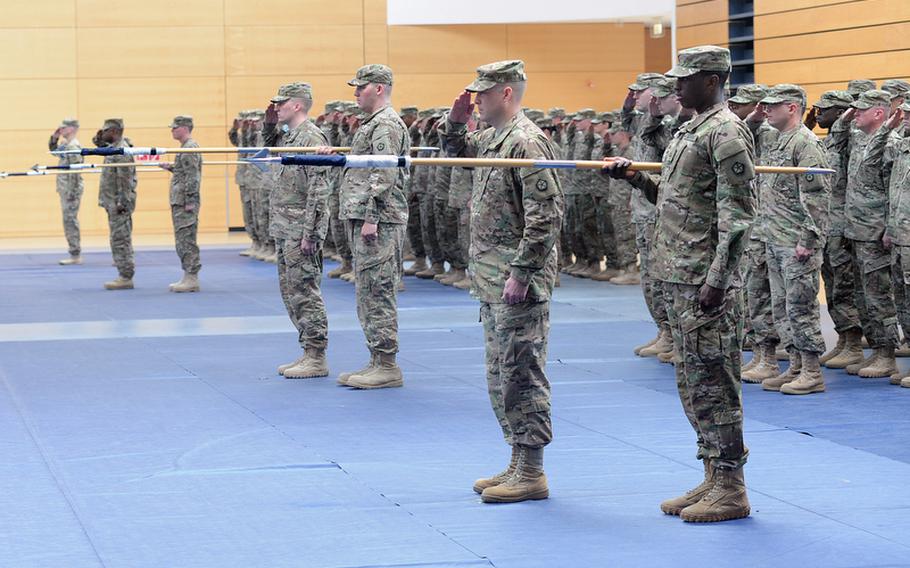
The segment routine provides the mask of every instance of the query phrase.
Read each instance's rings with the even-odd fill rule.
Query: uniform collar
[[[711,117],[723,110],[727,108],[725,102],[719,102],[702,113],[698,113],[695,117],[682,125],[680,129],[689,132],[696,130],[699,126],[705,122]]]
[[[490,149],[496,149],[500,147],[506,138],[522,119],[525,117],[523,111],[520,111],[515,115],[501,128],[495,131],[494,136],[489,146]]]

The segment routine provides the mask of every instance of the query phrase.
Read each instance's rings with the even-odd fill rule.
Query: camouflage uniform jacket
[[[56,190],[58,194],[64,195],[71,192],[83,190],[83,179],[81,174],[77,173],[71,174],[56,175]],[[60,155],[58,165],[63,166],[84,163],[84,157],[78,154],[72,154],[68,155]],[[82,148],[78,140],[74,138],[66,144],[59,144],[51,150],[66,151],[80,150]]]
[[[278,165],[276,182],[270,192],[270,219],[269,235],[276,239],[297,241],[303,239],[318,243],[323,241],[328,230],[328,218],[327,203],[329,192],[329,181],[327,169],[313,166],[298,166]],[[282,146],[325,146],[329,145],[324,133],[310,121],[304,121],[296,128],[284,134]]]
[[[100,175],[99,190],[99,205],[107,210],[114,209],[125,209],[131,211],[135,208],[137,180],[135,167],[118,167],[114,168],[105,168]],[[104,164],[117,163],[134,163],[134,157],[126,155],[113,155],[104,157]],[[119,148],[128,146],[124,138],[110,147]]]
[[[191,205],[198,206],[200,202],[200,191],[202,171],[202,154],[179,153],[174,159],[169,194],[170,204],[180,206]],[[189,139],[180,146],[186,148],[199,148],[198,143],[194,139]]]

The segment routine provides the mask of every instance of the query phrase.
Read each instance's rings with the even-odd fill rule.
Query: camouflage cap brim
[[[750,99],[736,95],[728,99],[728,102],[731,102],[735,104],[750,104],[754,102]]]
[[[274,104],[280,104],[289,100],[290,100],[290,97],[278,95],[276,95],[270,99],[270,102]]]
[[[643,91],[645,90],[649,87],[638,82],[631,84],[628,87],[629,90],[634,91]]]
[[[863,110],[871,108],[875,105],[868,101],[862,100],[858,100],[851,103],[851,107],[859,110]]]
[[[491,89],[497,85],[495,81],[484,79],[477,78],[472,83],[465,87],[465,91],[471,92],[475,93],[484,92]]]
[[[702,70],[695,68],[687,67],[680,65],[676,65],[664,74],[664,75],[668,77],[681,78],[689,77],[694,75],[700,72]]]
[[[669,96],[676,93],[675,92],[667,89],[655,89],[651,91],[653,96],[659,98],[664,98]]]
[[[348,85],[354,87],[366,86],[370,82],[362,79],[354,78],[347,82]]]

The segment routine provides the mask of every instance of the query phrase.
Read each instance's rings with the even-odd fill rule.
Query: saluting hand
[[[851,122],[854,118],[856,113],[856,109],[852,107],[844,112],[841,116],[841,120],[847,123]]]
[[[897,109],[891,116],[886,123],[886,127],[890,130],[898,127],[901,122],[903,118],[903,110]]]
[[[805,126],[811,130],[817,126],[817,107],[812,107],[807,114],[804,121]]]
[[[463,91],[455,100],[449,113],[449,120],[454,123],[459,124],[463,124],[467,123],[471,116],[475,107],[474,103],[472,101],[472,94],[467,91]]]

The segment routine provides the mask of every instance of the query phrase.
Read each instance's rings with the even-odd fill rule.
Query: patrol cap
[[[593,124],[610,123],[615,122],[615,114],[612,112],[603,112],[596,115],[591,121]]]
[[[869,90],[861,94],[858,99],[851,104],[852,107],[861,110],[872,108],[878,106],[890,107],[891,95],[887,91],[879,90]]]
[[[444,116],[450,109],[451,111],[451,107],[438,107],[434,109],[433,108],[433,113],[431,116],[435,118],[440,118]]]
[[[854,101],[853,97],[848,91],[842,90],[830,90],[823,93],[818,100],[813,106],[822,109],[826,109],[836,107],[845,109],[850,107]]]
[[[731,68],[731,60],[730,51],[726,48],[710,45],[706,45],[689,48],[679,51],[676,65],[666,73],[667,76],[679,78],[691,76],[703,71],[728,73]]]
[[[421,119],[425,119],[429,118],[433,115],[434,111],[433,109],[423,109],[418,112],[418,118]]]
[[[594,119],[596,116],[596,110],[589,108],[579,109],[572,117],[572,120],[581,121],[579,120]]]
[[[325,105],[324,114],[328,114],[333,112],[337,112],[342,101],[336,100],[329,100]]]
[[[762,102],[760,101],[768,95],[768,87],[761,84],[747,84],[739,87],[736,92],[735,96],[731,97],[728,101],[737,104],[750,104]]]
[[[893,98],[906,96],[907,92],[910,91],[910,84],[906,81],[898,79],[890,79],[883,82],[880,89],[889,92]]]
[[[61,121],[60,128],[69,127],[79,128],[80,125],[78,120],[74,118],[66,118]]]
[[[124,130],[124,123],[123,119],[119,118],[109,118],[104,121],[102,128],[102,130],[117,129]]]
[[[524,70],[524,62],[520,60],[506,60],[480,66],[476,70],[477,74],[477,78],[464,89],[469,92],[484,92],[494,87],[498,84],[520,82],[526,81],[527,77]]]
[[[172,121],[169,127],[171,128],[175,128],[184,126],[192,129],[194,125],[192,116],[182,115],[177,115]]]
[[[401,108],[400,115],[404,116],[405,115],[413,115],[418,114],[418,110],[420,110],[415,106],[407,106]]]
[[[652,96],[659,98],[663,98],[675,93],[676,85],[677,82],[675,78],[662,76],[659,78],[654,80],[652,84]]]
[[[379,84],[392,85],[393,81],[393,72],[388,66],[380,64],[368,64],[358,69],[354,78],[348,81],[348,85],[356,87],[363,86],[372,83]]]
[[[296,82],[283,85],[279,88],[277,95],[270,100],[271,103],[279,104],[291,99],[292,98],[297,98],[305,100],[312,101],[312,88],[309,83],[301,82]]]
[[[254,120],[261,120],[265,118],[266,113],[262,110],[256,109],[249,111],[249,119]]]
[[[638,91],[642,91],[654,86],[657,80],[664,78],[664,76],[658,73],[654,73],[646,72],[646,73],[637,74],[636,81],[628,86],[628,90]]]
[[[615,134],[621,132],[629,132],[620,122],[615,122],[610,127],[607,132],[610,134]]]
[[[542,110],[536,109],[527,109],[524,113],[528,118],[535,122],[541,119],[545,118],[545,114]]]
[[[866,79],[856,79],[848,82],[847,89],[856,100],[860,94],[867,91],[876,89],[876,82]]]
[[[553,107],[548,110],[547,115],[548,118],[564,118],[566,114],[565,109],[561,107]]]
[[[898,108],[902,111],[906,113],[910,113],[910,100],[906,100],[908,101],[903,102]]]
[[[787,102],[800,104],[805,108],[806,102],[806,95],[804,90],[797,85],[791,84],[778,84],[769,89],[767,95],[760,101],[762,104],[773,105]]]

